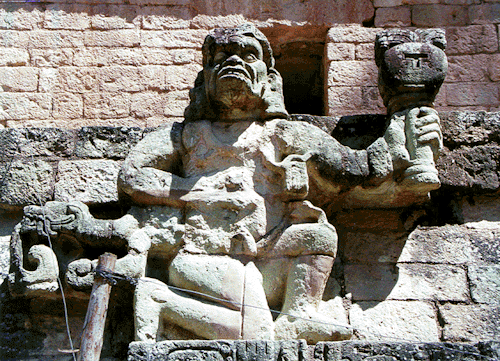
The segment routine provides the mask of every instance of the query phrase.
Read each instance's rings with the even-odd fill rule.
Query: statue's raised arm
[[[126,158],[119,174],[117,185],[119,191],[129,196],[134,203],[140,204],[181,206],[183,202],[179,199],[189,191],[191,185],[190,180],[182,177],[181,144],[180,140],[183,124],[175,123],[164,126],[149,134],[140,142],[134,148]]]

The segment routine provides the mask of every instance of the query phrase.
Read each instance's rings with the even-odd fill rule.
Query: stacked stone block
[[[500,291],[500,215],[497,198],[499,173],[498,140],[498,113],[468,112],[442,113],[442,125],[445,142],[444,156],[438,164],[442,186],[433,196],[429,204],[408,209],[371,209],[338,211],[330,216],[339,236],[339,255],[329,283],[323,308],[335,311],[337,322],[350,324],[355,330],[355,339],[373,342],[389,342],[390,346],[345,346],[345,349],[360,348],[375,355],[406,347],[391,344],[401,342],[474,342],[499,339],[500,331],[499,307]],[[78,200],[88,204],[95,213],[107,218],[121,215],[116,188],[116,176],[122,160],[149,129],[118,127],[87,127],[76,130],[36,129],[4,129],[0,131],[0,203],[2,219],[0,247],[3,251],[0,260],[2,279],[7,276],[9,264],[8,256],[10,233],[22,215],[21,206],[52,200],[68,201]],[[23,326],[18,331],[28,339],[40,334],[38,349],[29,349],[30,354],[56,355],[54,345],[59,338],[67,346],[62,316],[49,316],[53,309],[43,303],[26,300],[25,311],[13,314],[12,308],[20,302],[9,298],[6,292],[1,300],[6,311],[0,317],[0,336],[12,337],[9,317],[21,317]],[[324,117],[297,117],[320,125],[334,133],[338,118]],[[83,321],[84,310],[79,313],[72,302],[71,321],[76,336]],[[16,355],[22,346],[13,342],[8,350],[0,348],[0,355]],[[453,195],[447,203],[441,204],[444,195]],[[446,218],[452,207],[455,219]],[[342,142],[345,135],[337,133]],[[112,354],[108,344],[106,354]]]
[[[188,92],[200,67],[199,50],[207,30],[190,27],[190,23],[182,19],[190,9],[180,6],[171,11],[170,7],[155,6],[142,11],[139,5],[40,4],[36,5],[3,5],[0,39],[3,51],[0,55],[0,83],[3,89],[0,99],[1,110],[0,123],[8,127],[31,126],[61,126],[72,128],[87,124],[153,126],[168,119],[180,119],[188,100]]]
[[[72,2],[62,0],[50,3],[0,3],[0,85],[3,91],[0,95],[0,125],[8,127],[49,126],[75,128],[85,125],[101,125],[154,126],[169,120],[181,119],[188,100],[188,91],[201,68],[200,49],[204,37],[210,28],[253,22],[267,34],[277,51],[283,42],[302,41],[325,44],[324,65],[325,115],[385,113],[377,88],[377,73],[373,58],[373,43],[376,32],[385,27],[442,27],[447,31],[449,74],[436,102],[438,110],[497,110],[500,105],[499,84],[500,79],[498,25],[500,21],[500,8],[496,2],[470,1],[378,0],[341,1],[334,4],[317,1],[295,3],[275,2],[268,4],[254,2],[243,5],[204,2],[139,0],[125,3],[117,1],[94,2],[89,0]],[[313,26],[322,31],[309,31]]]
[[[496,1],[392,0],[269,2],[131,0],[127,1],[57,0],[46,3],[0,3],[0,127],[17,128],[0,130],[0,262],[2,281],[8,274],[10,232],[21,217],[21,206],[54,200],[80,200],[105,216],[120,213],[115,183],[119,166],[131,147],[142,138],[146,128],[181,119],[197,72],[201,69],[201,44],[210,28],[236,25],[248,21],[256,23],[276,46],[296,40],[324,44],[324,77],[326,118],[318,120],[330,133],[342,115],[386,113],[377,89],[377,71],[373,57],[374,34],[386,27],[442,27],[447,31],[449,74],[436,100],[436,107],[441,113],[445,147],[438,166],[443,187],[433,195],[434,221],[422,221],[423,208],[407,210],[372,210],[339,212],[334,220],[341,242],[338,261],[329,283],[329,296],[339,296],[322,306],[340,310],[338,319],[355,327],[358,339],[373,341],[470,342],[499,339],[500,259],[500,210],[498,203],[500,149],[498,145],[499,115],[476,110],[497,111],[500,106],[500,61],[499,42],[500,7]],[[0,337],[9,341],[0,346],[0,358],[60,355],[56,349],[66,345],[62,316],[50,314],[54,310],[27,300],[10,300],[4,281],[1,298]],[[400,357],[406,351],[423,359],[439,357],[442,348],[422,345],[319,345],[314,351],[315,359],[333,360],[341,354],[357,360],[360,353],[369,357]],[[74,335],[80,332],[84,313],[73,310],[71,321]],[[486,344],[466,346],[467,351],[498,357]],[[107,128],[81,127],[89,125],[111,125]],[[51,126],[59,129],[23,128]],[[450,201],[443,206],[437,203],[442,199]],[[441,215],[453,212],[452,220]]]

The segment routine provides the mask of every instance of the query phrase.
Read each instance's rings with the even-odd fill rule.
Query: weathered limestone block
[[[118,4],[102,4],[94,6],[92,15],[91,16],[91,25],[92,29],[101,30],[126,29],[140,28],[141,17],[140,14],[145,9],[140,9],[135,6],[126,6],[128,5]]]
[[[398,361],[421,361],[444,360],[459,360],[465,357],[469,360],[474,360],[495,359],[499,356],[500,346],[498,342],[492,342],[478,343],[473,345],[469,344],[457,344],[427,343],[415,342],[411,343],[400,340],[376,342],[353,342],[331,343],[322,342],[317,344],[314,350],[314,361],[333,361],[342,360],[359,361],[363,360]]]
[[[333,27],[328,31],[327,36],[327,41],[335,43],[373,43],[377,33],[382,29],[370,28],[362,27],[358,25],[353,25],[351,26]]]
[[[344,61],[355,60],[355,45],[347,43],[331,43],[331,42],[326,45],[326,52],[325,54],[328,61]]]
[[[466,274],[462,267],[449,265],[399,263],[395,265],[376,264],[368,265],[345,265],[346,292],[351,293],[354,300],[366,301],[391,299],[396,300],[428,300],[451,301],[468,301],[468,287]]]
[[[84,30],[90,28],[90,23],[89,10],[88,6],[81,4],[51,4],[46,8],[43,26],[46,29],[51,29],[58,30],[62,29],[69,30]]]
[[[84,33],[84,42],[85,46],[90,47],[96,46],[111,47],[138,47],[140,43],[140,34],[139,30],[123,29],[118,30],[96,31],[88,31]]]
[[[483,265],[485,266],[470,265],[468,268],[468,275],[470,282],[471,296],[474,302],[498,305],[500,298],[500,265]]]
[[[0,48],[0,66],[21,66],[28,65],[28,60],[29,62],[30,55],[26,49],[6,48]]]
[[[489,82],[476,82],[472,83],[450,84],[445,84],[446,92],[446,101],[449,106],[455,106],[459,107],[470,106],[494,106],[497,110],[499,92],[496,84]]]
[[[500,334],[500,317],[499,319],[500,310],[498,303],[489,305],[477,304],[464,305],[462,304],[448,304],[438,305],[440,315],[441,315],[444,324],[443,331],[443,340],[451,342],[468,342],[480,340],[497,340]]]
[[[479,263],[489,263],[498,264],[500,261],[500,230],[498,226],[489,227],[481,222],[479,223],[473,223],[467,224],[467,228],[469,228],[469,232],[467,232],[471,240],[473,259]]]
[[[144,118],[158,116],[162,116],[164,112],[164,108],[163,110],[165,95],[155,92],[147,92],[145,93],[140,93],[132,94],[131,98],[131,102],[130,111],[133,116],[137,118]]]
[[[164,341],[153,344],[144,342],[134,342],[129,345],[128,361],[151,361],[170,360],[186,361],[194,359],[208,361],[208,360],[239,361],[248,360],[271,361],[298,361],[302,360],[306,357],[307,349],[307,344],[302,340],[297,341]]]
[[[78,94],[66,93],[60,93],[54,94],[53,105],[53,109],[52,116],[57,119],[74,119],[83,117],[84,109],[83,100],[82,96]]]
[[[3,92],[36,92],[38,88],[38,79],[39,69],[31,67],[0,67],[0,81],[1,87]]]
[[[84,47],[84,32],[80,31],[65,30],[53,31],[43,29],[45,30],[36,30],[32,31],[29,35],[29,48],[36,48],[40,49],[45,48],[67,48]]]
[[[361,338],[373,341],[391,338],[423,342],[436,342],[440,340],[440,329],[439,331],[436,312],[432,304],[419,301],[386,301],[382,302],[360,302],[352,304],[349,314],[351,324]]]
[[[485,195],[478,195],[468,199],[465,199],[462,203],[462,216],[465,223],[469,223],[470,227],[490,229],[500,229],[500,206],[494,194],[492,195],[487,194]]]
[[[23,48],[27,48],[29,44],[30,40],[29,32],[9,30],[5,30],[0,32],[0,46],[4,47]]]
[[[128,153],[143,137],[144,130],[132,127],[83,127],[78,133],[78,139],[76,143],[75,155],[81,158],[96,158],[123,159]]]
[[[447,83],[473,82],[477,83],[491,80],[493,81],[497,77],[498,71],[497,66],[494,64],[497,58],[494,54],[475,54],[471,55],[448,56],[449,67],[449,71],[447,79]]]
[[[118,194],[115,186],[118,173],[120,167],[120,163],[110,160],[77,160],[75,161],[61,161],[58,165],[58,179],[55,185],[54,192],[54,199],[58,201],[69,201],[76,200],[88,204],[104,204],[118,201]]]
[[[37,204],[44,203],[52,199],[54,190],[54,171],[52,165],[47,162],[39,160],[30,160],[27,161],[23,160],[16,160],[0,163],[0,172],[1,176],[0,183],[0,206],[9,208],[14,207],[20,207],[31,204]]]
[[[142,22],[142,28],[150,30],[164,30],[187,29],[191,26],[190,15],[189,7],[175,7],[175,8],[164,6],[156,6],[148,8],[143,17]],[[143,2],[143,1],[138,1],[138,3]]]
[[[447,53],[451,55],[458,54],[492,53],[498,51],[499,46],[496,34],[496,27],[492,24],[485,25],[474,25],[463,27],[447,27],[447,36],[448,46]]]
[[[445,112],[441,118],[442,124],[443,139],[446,145],[455,148],[461,145],[479,145],[494,142],[500,135],[500,112],[468,111],[454,112]]]
[[[97,92],[99,88],[100,74],[96,68],[88,67],[61,67],[54,72],[52,71],[45,74],[47,78],[44,82],[46,83],[48,88],[46,91],[61,92],[69,92],[81,94]],[[39,82],[42,83],[42,78]]]
[[[498,165],[500,157],[500,146],[494,143],[493,144],[481,145],[475,147],[463,146],[452,151],[444,149],[442,157],[437,161],[437,167],[441,170],[440,177],[443,184],[462,188],[471,188],[483,191],[496,191],[500,186],[500,181],[498,169]]]
[[[75,132],[70,130],[57,129],[53,128],[27,128],[13,129],[0,129],[0,160],[6,162],[19,157],[35,157],[35,159],[42,157],[46,157],[46,159],[56,159],[62,157],[68,157],[73,155],[75,144]]]
[[[65,48],[61,49],[30,49],[29,54],[31,58],[31,65],[40,67],[41,73],[50,69],[43,69],[46,67],[51,67],[68,66],[73,65],[73,60],[74,50],[72,49]],[[39,82],[39,91],[47,91],[42,88]],[[55,70],[54,68],[49,70]],[[40,75],[40,79],[43,77]]]
[[[480,24],[497,23],[500,19],[500,6],[496,3],[492,3],[490,4],[472,5],[469,11],[470,22],[474,24]]]
[[[193,48],[198,49],[200,48],[207,33],[207,30],[201,30],[181,29],[183,30],[159,31],[143,31],[141,34],[141,46],[149,47],[170,48]]]
[[[411,9],[408,7],[396,7],[394,8],[380,8],[376,10],[375,25],[377,27],[407,27],[411,25]]]
[[[13,3],[3,7],[0,10],[0,29],[25,30],[30,30],[43,21],[44,13],[39,7],[34,4],[23,4]]]
[[[370,85],[375,86],[377,83],[377,75],[376,66],[371,59],[371,61],[337,61],[330,64],[328,76],[328,86],[368,86]]]
[[[23,93],[9,92],[0,94],[0,120],[14,120],[37,119],[46,119],[50,117],[52,106],[52,96],[48,94],[38,93]]]
[[[413,262],[430,263],[453,264],[464,264],[473,261],[472,249],[470,239],[467,234],[468,228],[456,225],[447,225],[439,227],[419,227],[408,236],[398,260],[400,262]]]
[[[445,145],[442,156],[437,162],[437,166],[440,171],[440,178],[443,184],[452,186],[456,189],[476,189],[480,191],[496,191],[500,186],[499,176],[500,149],[497,140],[499,132],[500,113],[476,112],[450,112],[445,115],[443,125]]]
[[[83,98],[84,100],[84,112],[86,117],[107,119],[114,118],[123,118],[130,115],[130,101],[131,95],[127,93],[119,92],[107,93],[109,92],[102,92],[100,93],[96,93],[84,94]]]
[[[172,91],[167,93],[163,99],[163,115],[169,117],[182,117],[186,108],[189,104],[189,96],[187,91]]]
[[[412,9],[412,24],[422,27],[435,26],[463,26],[468,24],[468,14],[467,7],[456,5],[433,4],[429,5],[425,4],[426,5],[415,5]]]

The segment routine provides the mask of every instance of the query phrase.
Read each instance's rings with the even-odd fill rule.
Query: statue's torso
[[[275,138],[273,123],[243,122],[230,124],[204,121],[185,124],[182,137],[183,149],[183,169],[185,178],[197,178],[195,186],[184,198],[187,202],[185,216],[186,232],[185,237],[186,249],[196,252],[231,254],[248,251],[248,247],[255,249],[251,244],[238,244],[256,242],[279,224],[287,215],[288,203],[291,198],[286,195],[284,173],[279,164],[282,152]]]

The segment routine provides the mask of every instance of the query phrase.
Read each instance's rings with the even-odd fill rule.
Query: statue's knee
[[[295,224],[286,229],[277,245],[277,250],[283,249],[281,251],[284,255],[297,256],[301,254],[305,255],[312,254],[320,254],[332,256],[336,256],[338,238],[335,228],[331,225],[327,223],[304,223],[302,224]]]

